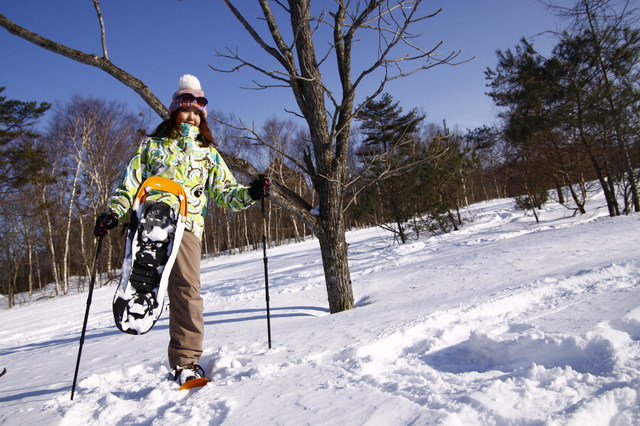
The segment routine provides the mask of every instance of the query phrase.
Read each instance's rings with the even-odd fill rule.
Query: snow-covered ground
[[[362,425],[640,425],[640,214],[609,218],[600,198],[591,201],[587,215],[574,217],[564,207],[551,203],[540,212],[540,224],[513,208],[513,200],[498,200],[473,205],[467,212],[475,218],[459,231],[398,246],[378,228],[348,233],[350,260],[357,309],[329,316],[317,240],[268,250],[273,348],[268,350],[262,251],[204,261],[202,271],[206,329],[203,365],[214,381],[200,390],[180,391],[166,379],[167,313],[149,334],[134,337],[116,331],[111,312],[112,284],[95,290],[75,398],[69,400],[87,294],[74,294],[0,312],[0,366],[9,370],[0,380],[0,423],[12,425]]]

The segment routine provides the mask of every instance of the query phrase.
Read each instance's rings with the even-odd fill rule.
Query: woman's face
[[[199,127],[201,120],[200,116],[195,108],[187,108],[185,107],[180,110],[178,114],[176,119],[178,124],[187,123],[193,126]]]

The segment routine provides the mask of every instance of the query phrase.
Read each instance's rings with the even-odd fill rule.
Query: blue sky
[[[215,50],[238,49],[241,55],[268,68],[276,65],[255,44],[220,0],[102,0],[101,6],[106,28],[109,57],[113,63],[146,83],[159,99],[168,104],[180,76],[187,73],[198,76],[210,102],[210,109],[218,109],[258,126],[271,117],[292,117],[285,110],[297,110],[289,89],[247,90],[241,87],[252,87],[254,78],[264,84],[270,81],[249,70],[229,74],[215,72],[209,67],[230,68],[234,63],[215,56]],[[533,0],[424,0],[421,9],[425,15],[444,8],[437,16],[421,22],[414,30],[423,34],[419,40],[420,47],[431,48],[443,41],[439,51],[446,55],[454,51],[461,51],[457,59],[470,61],[457,66],[439,66],[390,83],[386,89],[406,111],[417,107],[428,116],[426,121],[440,123],[445,119],[450,128],[457,126],[460,131],[493,123],[495,114],[487,92],[484,70],[496,64],[496,50],[514,48],[522,37],[534,37],[534,45],[547,54],[554,42],[550,36],[537,35],[547,30],[558,30],[562,23]],[[66,102],[74,93],[124,102],[134,111],[147,107],[136,93],[103,71],[71,60],[38,47],[0,28],[0,86],[6,86],[3,96],[24,101]],[[1,2],[0,13],[22,26],[45,37],[86,53],[102,54],[99,25],[91,0],[23,0]],[[246,0],[242,0],[248,18],[260,25],[256,9]],[[360,89],[358,100],[378,82],[374,78]],[[363,52],[354,63],[354,69],[368,62]],[[322,75],[331,81],[331,66]]]

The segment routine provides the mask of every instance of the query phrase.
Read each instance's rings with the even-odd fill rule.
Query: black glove
[[[260,178],[255,180],[251,183],[248,191],[250,196],[254,200],[259,200],[268,197],[270,192],[270,182],[268,178],[261,175],[260,174]]]
[[[108,234],[108,230],[115,228],[118,224],[118,219],[114,214],[110,213],[103,213],[97,218],[94,231],[94,235],[97,237],[105,236]]]

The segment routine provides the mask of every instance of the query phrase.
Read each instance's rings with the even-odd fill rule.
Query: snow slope
[[[85,425],[490,425],[640,425],[640,214],[609,218],[599,198],[592,201],[587,215],[577,217],[553,202],[540,211],[540,224],[513,208],[513,200],[498,200],[473,205],[467,213],[475,219],[451,234],[426,237],[405,245],[394,245],[389,235],[376,228],[348,233],[350,262],[357,309],[329,316],[317,240],[268,250],[273,349],[267,347],[262,251],[204,261],[202,271],[206,329],[203,365],[214,381],[200,390],[178,392],[166,378],[167,313],[149,334],[134,337],[116,331],[111,314],[112,284],[95,290],[75,398],[69,400],[87,294],[75,294],[0,312],[0,366],[9,370],[0,380],[0,423],[10,425],[36,424]]]

